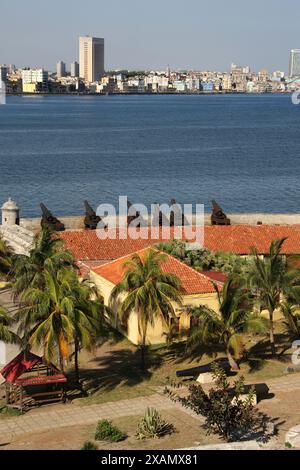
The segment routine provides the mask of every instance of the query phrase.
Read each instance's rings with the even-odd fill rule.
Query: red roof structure
[[[180,280],[183,293],[187,295],[199,294],[214,293],[215,291],[211,278],[193,269],[172,256],[165,253],[161,253],[165,256],[165,260],[161,263],[161,267],[164,272],[176,275],[179,280]],[[116,285],[122,280],[123,275],[126,270],[123,264],[131,258],[132,254],[129,255],[92,269],[92,271]],[[144,259],[145,255],[150,248],[146,248],[135,253],[135,254],[139,255],[141,259]],[[222,283],[215,278],[216,283],[221,287]]]
[[[6,402],[8,406],[16,407],[22,410],[38,404],[43,404],[47,402],[65,401],[65,385],[67,381],[66,376],[62,373],[52,364],[47,363],[40,357],[28,351],[23,351],[4,367],[0,372],[6,381],[5,383],[6,391]]]
[[[282,254],[300,254],[300,225],[260,225],[256,226],[244,225],[233,225],[231,226],[205,226],[204,231],[204,247],[213,252],[230,252],[240,255],[250,255],[252,247],[256,247],[258,253],[263,255],[268,253],[271,242],[276,239],[287,238],[282,250]],[[110,239],[100,240],[97,236],[96,231],[80,230],[60,232],[58,236],[65,241],[66,248],[72,252],[75,258],[90,267],[123,257],[158,243],[173,240],[171,229],[171,237],[167,240],[162,237],[158,239],[152,239],[149,232],[149,237],[146,239],[134,240],[130,238],[124,239],[120,239],[118,231],[116,239]]]
[[[59,374],[59,370],[52,364],[46,364],[42,358],[30,352],[23,351],[4,367],[0,372],[6,381],[13,384],[21,385],[21,382],[28,379],[18,379],[27,372],[30,372],[36,365],[43,364],[51,368],[55,372],[56,370],[57,374],[51,376],[52,378],[56,376],[59,380],[57,381],[62,381],[66,382],[66,378],[63,374]],[[41,380],[46,378],[44,376],[39,377],[40,381]],[[30,380],[34,379],[32,377]]]

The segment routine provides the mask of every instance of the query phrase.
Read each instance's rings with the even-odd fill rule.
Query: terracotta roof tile
[[[181,284],[184,294],[190,295],[199,294],[214,293],[215,291],[213,284],[210,278],[186,265],[170,255],[164,254],[166,259],[162,262],[161,267],[164,272],[176,275],[181,282]],[[129,260],[132,254],[103,265],[96,268],[92,268],[92,271],[116,285],[121,281],[125,271],[124,263]],[[136,252],[143,259],[146,253],[151,248],[147,248]]]
[[[283,247],[283,254],[300,254],[300,225],[281,226],[273,225],[250,226],[238,225],[225,227],[219,226],[206,226],[204,232],[204,246],[214,252],[222,251],[227,252],[231,252],[242,255],[246,255],[250,253],[251,247],[255,246],[260,254],[267,254],[271,241],[277,239],[285,237],[288,238]],[[120,239],[113,240],[109,239],[103,240],[99,239],[95,231],[78,230],[62,232],[58,235],[66,242],[66,248],[72,252],[77,260],[86,261],[104,261],[113,260],[157,243],[160,241],[168,241],[161,238],[161,240],[136,240],[128,239],[124,240]]]

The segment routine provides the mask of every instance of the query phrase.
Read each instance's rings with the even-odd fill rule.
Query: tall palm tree
[[[170,315],[175,315],[174,308],[171,302],[181,303],[181,289],[180,282],[176,276],[172,274],[166,273],[162,270],[161,265],[167,256],[153,249],[149,249],[146,253],[143,259],[137,254],[134,254],[129,261],[124,263],[125,272],[122,281],[113,289],[110,300],[111,304],[120,300],[120,308],[121,318],[123,322],[127,321],[129,316],[132,312],[136,312],[138,319],[138,325],[140,337],[140,343],[142,367],[145,367],[145,354],[147,339],[148,325],[154,326],[156,319],[161,318],[167,325],[169,321]],[[126,294],[125,298],[122,296]]]
[[[234,371],[239,368],[237,361],[240,357],[244,347],[244,333],[249,332],[266,332],[266,324],[262,318],[254,315],[251,311],[251,303],[248,303],[248,297],[245,291],[233,285],[233,281],[230,277],[224,284],[221,292],[216,284],[214,283],[219,305],[219,313],[206,306],[200,306],[191,310],[192,315],[199,320],[199,325],[192,330],[188,342],[189,347],[199,343],[208,344],[213,344],[218,343],[223,347],[231,367]]]
[[[9,316],[5,308],[0,305],[0,340],[4,342],[5,343],[19,343],[20,339],[18,335],[11,330],[11,326],[13,322],[13,321]]]
[[[293,299],[293,303],[299,303],[300,295],[300,270],[296,269],[288,270],[286,260],[281,256],[281,251],[286,238],[273,241],[270,246],[269,254],[263,258],[260,257],[256,249],[252,249],[253,260],[250,266],[247,282],[249,287],[260,302],[262,309],[267,309],[269,317],[269,336],[272,355],[276,357],[276,348],[274,332],[274,314],[275,310],[282,309],[284,300]],[[282,311],[286,311],[287,304]]]
[[[82,348],[90,350],[95,345],[97,340],[99,337],[104,338],[108,336],[109,331],[107,311],[102,300],[99,296],[96,287],[89,280],[83,279],[79,279],[74,272],[72,273],[73,279],[70,286],[74,296],[73,303],[73,307],[69,316],[72,322],[73,326],[74,356],[75,378],[77,383],[79,383],[79,352]]]
[[[19,297],[27,289],[31,287],[36,288],[44,288],[45,284],[44,273],[45,269],[49,268],[58,270],[62,267],[66,267],[75,266],[74,259],[70,252],[64,250],[64,242],[60,238],[56,238],[51,231],[44,229],[36,236],[34,247],[30,252],[29,256],[22,255],[16,256],[10,273],[10,277],[13,282],[13,287],[12,289],[15,297]]]
[[[43,352],[45,359],[51,361],[58,352],[60,368],[64,372],[64,362],[69,354],[69,345],[73,339],[74,327],[70,317],[73,307],[73,296],[70,291],[68,282],[64,279],[65,273],[64,269],[57,272],[43,271],[43,278],[44,284],[43,288],[35,287],[30,287],[24,291],[21,297],[21,301],[24,306],[16,313],[16,319],[19,323],[19,332],[23,334],[23,338],[24,342],[34,348],[43,348]]]
[[[17,319],[20,323],[20,331],[24,336],[24,342],[33,347],[43,348],[45,358],[50,361],[58,354],[60,367],[64,371],[64,362],[70,355],[70,347],[74,344],[75,374],[77,382],[79,382],[79,370],[78,353],[81,348],[90,348],[100,334],[104,335],[106,323],[104,314],[105,310],[104,306],[96,296],[94,287],[89,282],[79,279],[75,270],[62,268],[58,271],[44,271],[45,288],[29,288],[23,293],[21,300],[25,305],[17,315]]]
[[[0,236],[0,275],[7,275],[9,272],[11,268],[12,262],[12,251],[6,241]]]

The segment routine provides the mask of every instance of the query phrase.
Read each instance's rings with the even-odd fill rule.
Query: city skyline
[[[78,11],[62,6],[58,9],[54,7],[60,2],[54,0],[51,11],[45,16],[38,6],[37,0],[28,0],[30,8],[25,11],[12,11],[8,1],[4,0],[1,5],[1,15],[3,22],[0,33],[0,42],[6,46],[1,48],[0,63],[15,63],[19,66],[43,67],[49,70],[55,70],[55,65],[60,59],[69,64],[79,59],[78,37],[88,35],[106,38],[106,69],[165,69],[168,64],[174,69],[217,70],[228,70],[232,62],[249,65],[254,70],[266,69],[289,71],[289,50],[300,48],[300,36],[298,29],[300,14],[300,5],[294,0],[287,0],[283,9],[282,3],[276,0],[266,0],[263,5],[256,0],[251,1],[251,8],[243,6],[236,0],[230,1],[230,7],[219,0],[214,1],[215,11],[209,10],[204,2],[190,1],[189,10],[182,11],[182,4],[177,0],[165,2],[156,8],[159,2],[154,0],[151,10],[145,10],[141,2],[133,1],[128,5],[116,0],[113,6],[101,1],[92,0],[88,10]],[[43,38],[37,42],[36,37]]]

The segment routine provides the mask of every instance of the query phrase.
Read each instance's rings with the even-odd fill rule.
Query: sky
[[[0,0],[0,64],[14,64],[18,66],[43,67],[49,70],[55,70],[55,65],[60,59],[69,64],[78,58],[78,36],[83,35],[91,35],[105,38],[105,62],[106,70],[124,68],[134,70],[146,69],[165,70],[169,64],[172,69],[214,70],[224,71],[229,70],[232,62],[242,65],[250,65],[251,69],[257,71],[265,67],[271,72],[277,70],[288,71],[289,51],[293,48],[300,48],[300,0],[212,0],[89,0],[85,2],[76,0],[68,1],[52,0],[46,3],[39,0]]]

